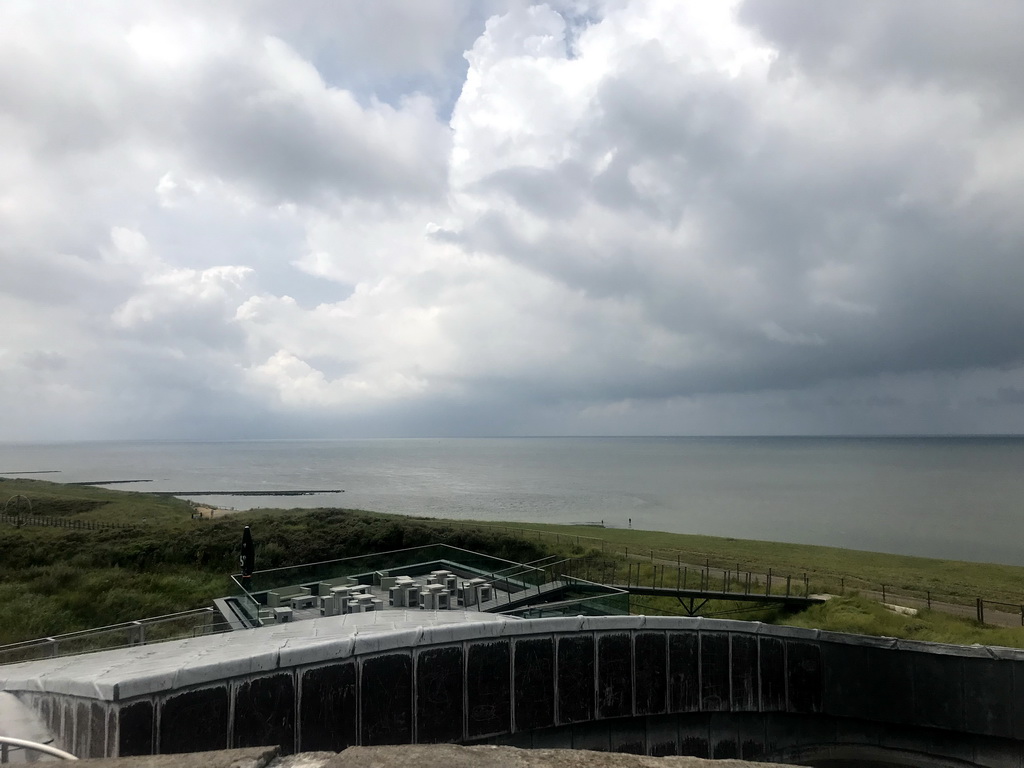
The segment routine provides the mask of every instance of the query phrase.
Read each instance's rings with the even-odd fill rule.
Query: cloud
[[[773,3],[443,2],[416,6],[388,1],[288,8],[269,3],[106,5],[100,10],[11,3],[0,14],[0,201],[0,316],[9,331],[0,342],[0,394],[23,405],[0,437],[429,434],[1004,431],[1024,428],[1012,405],[1024,382],[1022,225],[1016,211],[1024,185],[1024,115],[1013,77],[1021,54],[1010,32],[1021,11],[1003,2],[984,15],[958,0],[820,7],[795,0]]]
[[[932,86],[1001,101],[1018,101],[1020,95],[1014,74],[1024,62],[1024,56],[1015,42],[1014,30],[1024,23],[1024,8],[1011,0],[994,0],[981,11],[977,5],[964,0],[944,0],[938,3],[916,0],[895,4],[871,0],[854,7],[834,6],[822,7],[811,0],[785,0],[769,4],[744,1],[739,10],[739,20],[763,33],[783,54],[783,62],[824,79],[842,78],[869,88],[908,87],[923,90]]]
[[[784,54],[738,26],[720,37],[691,41],[686,16],[666,18],[646,4],[636,3],[583,33],[572,56],[557,44],[559,27],[548,18],[532,18],[533,36],[518,28],[496,43],[505,28],[493,24],[478,43],[474,64],[454,119],[457,151],[474,162],[466,171],[491,202],[480,206],[479,195],[466,195],[481,213],[459,233],[468,247],[505,255],[591,295],[633,297],[645,307],[653,325],[679,337],[700,338],[708,359],[683,361],[674,380],[680,394],[724,388],[811,385],[832,377],[1012,364],[1020,360],[1021,346],[998,329],[1022,326],[1006,276],[1022,276],[1003,235],[988,234],[979,224],[990,212],[964,195],[976,180],[976,159],[991,125],[959,93],[941,94],[909,84],[867,94],[840,81],[823,83],[797,69],[780,78],[777,62]],[[528,132],[509,121],[499,121],[510,137],[495,129],[493,92],[512,100],[524,81],[531,83]],[[573,188],[554,216],[545,216],[545,192]],[[475,104],[477,90],[488,81],[482,122]],[[756,338],[798,346],[785,355]],[[587,89],[571,72],[587,71]],[[655,20],[660,39],[649,38]]]

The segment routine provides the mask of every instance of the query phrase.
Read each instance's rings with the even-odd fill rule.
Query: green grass
[[[963,645],[979,644],[1019,648],[1024,648],[1024,628],[1005,628],[982,625],[974,621],[934,611],[921,611],[915,616],[905,616],[887,609],[877,602],[858,595],[850,595],[832,600],[791,616],[775,616],[772,623],[850,633]]]
[[[773,592],[785,591],[785,573],[793,574],[793,592],[803,592],[803,572],[810,575],[811,591],[838,591],[842,578],[847,588],[911,590],[970,603],[977,596],[1013,603],[1024,602],[1024,567],[926,559],[824,547],[620,529],[516,523],[499,526],[481,522],[412,518],[354,510],[258,510],[210,520],[193,520],[188,502],[145,494],[28,480],[0,479],[0,506],[18,494],[31,499],[33,516],[129,524],[127,528],[101,529],[54,528],[0,524],[0,644],[208,606],[213,597],[232,593],[241,528],[250,523],[257,543],[257,566],[262,569],[315,562],[430,543],[447,543],[525,563],[555,551],[574,558],[577,574],[619,581],[654,578],[654,565],[665,565],[665,586],[675,585],[674,562],[712,564],[711,587],[720,589],[723,569],[733,572],[732,589],[742,589],[734,571],[774,571]],[[991,627],[928,610],[915,617],[898,616],[863,596],[846,596],[792,616],[778,609],[730,603],[709,603],[702,614],[939,642],[974,643],[1024,647],[1024,631]],[[682,613],[678,601],[662,598],[633,598],[635,612]],[[692,570],[687,574],[692,587],[700,576]]]
[[[67,485],[38,480],[0,478],[0,509],[7,505],[6,515],[17,511],[26,516],[57,517],[105,523],[144,522],[165,525],[189,522],[192,509],[188,502],[172,497],[162,497],[141,493],[110,490],[88,486]],[[13,497],[20,496],[28,499],[28,504]]]
[[[878,601],[856,594],[833,598],[822,604],[797,612],[789,612],[778,606],[709,601],[700,611],[700,616],[762,622],[768,624],[785,625],[847,633],[961,645],[976,644],[1024,649],[1024,627],[1006,628],[980,624],[976,621],[936,611],[922,610],[915,616],[900,614],[886,608]],[[658,615],[688,615],[678,601],[672,598],[632,597],[631,612]]]
[[[530,561],[547,553],[543,546],[485,529],[423,524],[415,519],[354,510],[265,510],[234,514],[211,520],[193,520],[189,503],[175,499],[81,486],[63,486],[36,480],[0,480],[0,505],[16,494],[30,498],[33,516],[129,524],[124,528],[88,529],[0,524],[0,645],[208,606],[212,598],[236,591],[229,575],[237,571],[242,527],[251,524],[257,546],[257,568],[264,569],[322,561],[438,542],[484,552],[516,561]]]
[[[608,552],[628,552],[631,558],[649,561],[652,551],[656,561],[673,564],[679,556],[681,562],[702,565],[708,560],[720,576],[724,569],[763,572],[771,568],[777,576],[791,575],[802,591],[803,573],[811,578],[811,591],[880,590],[883,584],[892,592],[899,591],[948,599],[952,602],[972,604],[977,597],[1019,605],[1024,602],[1024,567],[996,564],[923,558],[819,546],[624,529],[530,523],[507,523],[499,526],[473,521],[466,524],[514,532],[538,543],[549,542],[566,551],[573,549],[596,549]]]
[[[158,573],[141,573],[118,568],[82,568],[68,565],[30,567],[13,577],[7,572],[0,586],[0,644],[8,643],[183,611],[208,605],[214,597],[223,596],[227,586],[222,575],[181,567],[167,568]]]

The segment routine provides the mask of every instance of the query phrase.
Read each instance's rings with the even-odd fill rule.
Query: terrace
[[[518,563],[446,545],[430,545],[304,565],[255,572],[245,587],[239,574],[232,576],[237,594],[216,599],[211,607],[0,646],[0,665],[130,647],[336,616],[337,630],[353,634],[418,625],[446,624],[474,619],[478,613],[522,617],[624,615],[629,613],[628,592],[565,574],[569,561],[549,557],[532,563]]]
[[[552,557],[529,563],[518,563],[447,545],[431,545],[311,564],[254,572],[246,584],[240,575],[231,576],[238,588],[238,595],[227,599],[220,611],[229,610],[240,628],[259,626],[331,616],[394,610],[469,611],[527,616],[600,615],[628,613],[628,594],[622,590],[564,575],[566,560]]]

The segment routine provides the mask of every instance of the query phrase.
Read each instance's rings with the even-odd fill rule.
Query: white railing
[[[17,750],[33,751],[67,760],[77,761],[78,759],[75,755],[50,745],[12,737],[0,736],[0,763],[8,763],[10,752]]]
[[[188,611],[31,640],[0,646],[0,665],[25,661],[142,645],[169,640],[230,631],[231,627],[224,620],[217,621],[221,614],[213,608],[203,608]]]

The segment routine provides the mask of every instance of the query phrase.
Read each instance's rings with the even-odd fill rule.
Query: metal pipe
[[[36,751],[63,759],[75,761],[79,759],[74,755],[70,753],[48,745],[27,740],[4,736],[0,736],[0,744]]]

